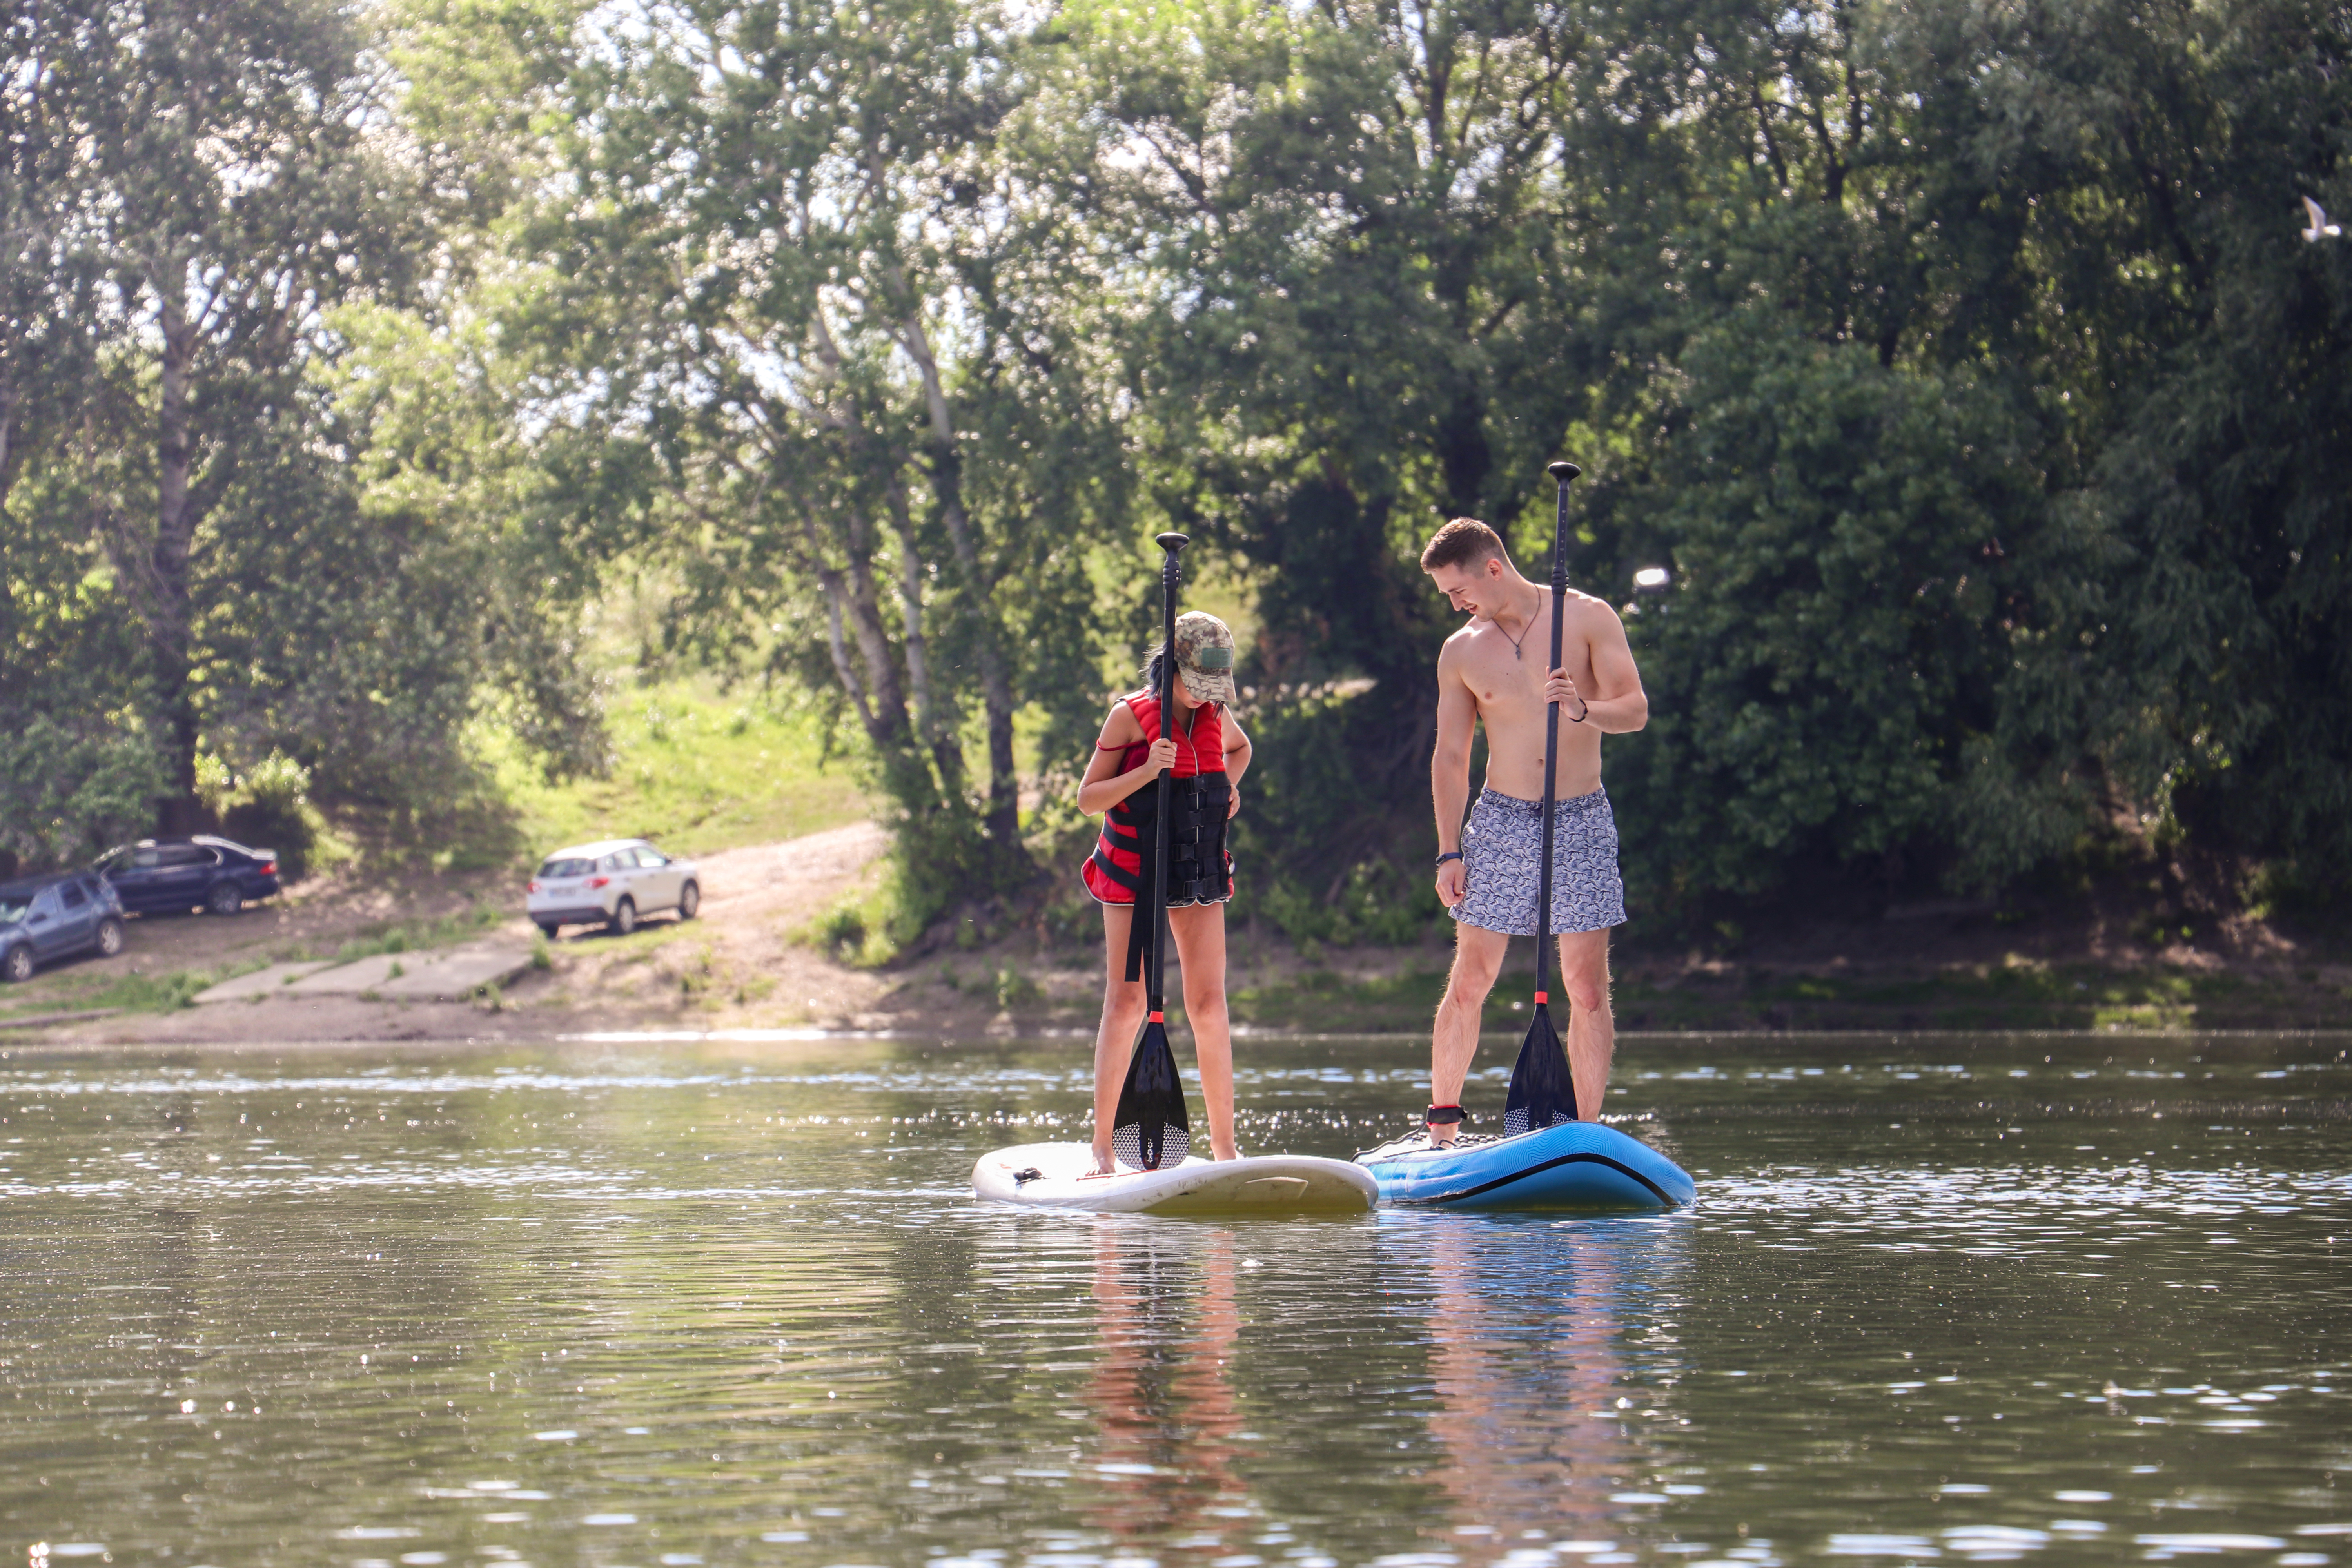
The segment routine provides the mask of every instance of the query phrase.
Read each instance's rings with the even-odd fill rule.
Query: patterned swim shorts
[[[1540,803],[1515,798],[1486,789],[1475,805],[1462,838],[1466,877],[1466,895],[1449,911],[1454,920],[1507,935],[1534,935],[1538,898],[1542,830]],[[1621,925],[1626,921],[1618,858],[1618,835],[1604,788],[1556,803],[1550,930],[1555,933],[1593,931]]]

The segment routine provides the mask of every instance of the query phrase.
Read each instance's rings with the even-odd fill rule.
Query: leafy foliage
[[[1671,565],[1675,588],[1632,617],[1654,700],[1651,731],[1611,747],[1638,901],[1692,913],[1711,895],[1765,892],[1805,865],[1843,865],[1881,881],[2000,881],[2132,814],[2233,848],[2347,873],[2344,804],[2344,254],[2295,239],[2297,195],[2339,195],[2351,42],[2340,10],[2282,0],[2245,7],[1804,4],[1773,10],[1682,0],[1603,13],[1553,7],[1093,8],[1071,14],[1100,61],[1101,206],[1146,262],[1162,307],[1139,347],[1156,489],[1171,510],[1252,559],[1268,634],[1254,662],[1268,704],[1263,762],[1275,857],[1305,884],[1306,868],[1414,858],[1426,841],[1393,816],[1368,850],[1367,826],[1412,787],[1397,755],[1425,734],[1425,676],[1444,627],[1409,563],[1420,536],[1449,511],[1483,514],[1530,545],[1550,501],[1540,462],[1565,447],[1591,473],[1575,580],[1617,601],[1639,565]]]
[[[549,773],[593,773],[610,760],[578,609],[625,574],[667,584],[642,654],[793,680],[852,731],[903,832],[900,884],[937,907],[1027,878],[1023,793],[1062,789],[1099,717],[1112,643],[1148,639],[1152,529],[1181,526],[1250,591],[1260,632],[1242,673],[1259,756],[1235,842],[1280,922],[1316,938],[1406,934],[1428,921],[1423,784],[1435,648],[1452,626],[1414,556],[1444,517],[1485,516],[1539,570],[1552,456],[1583,463],[1573,580],[1630,610],[1654,719],[1609,753],[1638,907],[1688,916],[1831,866],[1862,885],[1999,884],[2124,826],[2277,863],[2282,886],[2352,878],[2352,251],[2297,237],[2300,196],[2351,212],[2352,20],[2322,0],[1736,5],[1730,0],[1076,3],[1043,10],[963,0],[629,5],[425,0],[367,16],[319,0],[237,0],[195,24],[151,0],[69,0],[8,22],[21,70],[1,79],[0,450],[6,606],[0,832],[16,855],[54,857],[192,802],[199,752],[247,770],[277,755],[342,796],[414,800],[473,775],[467,726],[499,724]],[[1669,566],[1670,590],[1635,600],[1633,572]],[[1024,780],[1015,731],[1048,759]]]
[[[1968,370],[1903,374],[1882,365],[1869,346],[1779,335],[1770,318],[1738,318],[1685,350],[1687,421],[1645,507],[1671,546],[1682,591],[1633,614],[1630,628],[1647,673],[1654,719],[1641,742],[1621,745],[1613,792],[1628,801],[1627,862],[1652,888],[1761,892],[1787,859],[1819,847],[1843,862],[1883,862],[1941,829],[1948,784],[1969,739],[1992,721],[2006,649],[1996,623],[2012,577],[1998,542],[2009,520],[2031,516],[2037,504],[2011,411]]]
[[[756,661],[831,692],[858,721],[918,887],[934,903],[1025,879],[1031,868],[1019,832],[1013,719],[1026,704],[1045,709],[1056,742],[1069,742],[1091,706],[1094,598],[1087,531],[1122,492],[1119,457],[1096,392],[1111,368],[1084,331],[1090,279],[1064,216],[995,145],[1009,109],[1022,99],[1020,31],[991,10],[924,0],[743,9],[715,2],[649,12],[645,27],[583,26],[549,57],[559,194],[519,207],[516,245],[555,282],[515,319],[518,337],[571,346],[551,359],[544,413],[644,456],[609,516],[626,521],[588,546],[673,563],[681,584],[667,641],[709,661]],[[985,771],[966,763],[966,728],[976,720]]]
[[[163,0],[74,0],[11,13],[12,68],[0,81],[0,125],[9,160],[0,195],[12,239],[0,272],[0,539],[12,655],[0,684],[11,787],[0,798],[0,833],[24,858],[54,861],[151,825],[182,831],[216,817],[197,776],[205,754],[248,773],[278,758],[334,798],[384,803],[446,801],[467,786],[459,733],[485,692],[500,689],[556,766],[577,765],[594,719],[575,661],[549,658],[572,576],[544,577],[476,494],[414,476],[501,468],[506,407],[486,427],[442,378],[456,355],[401,354],[388,319],[426,304],[414,285],[434,247],[358,13],[323,0],[244,0],[195,16]]]

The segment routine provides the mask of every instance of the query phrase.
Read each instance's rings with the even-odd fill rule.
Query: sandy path
[[[699,858],[705,899],[705,919],[784,919],[804,924],[846,890],[888,847],[888,835],[876,824],[862,822],[778,843],[730,850]]]
[[[846,967],[794,938],[801,930],[835,902],[866,883],[888,845],[887,834],[873,824],[856,824],[776,844],[743,847],[698,860],[705,898],[698,920],[683,923],[656,916],[637,937],[622,941],[594,931],[571,934],[556,945],[554,968],[540,981],[543,996],[529,979],[513,988],[514,1000],[527,1009],[560,1006],[577,1014],[610,1015],[613,1027],[879,1026],[874,1010],[889,990],[883,977]]]

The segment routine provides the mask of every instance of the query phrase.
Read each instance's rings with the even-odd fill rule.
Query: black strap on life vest
[[[1222,900],[1231,894],[1231,879],[1225,844],[1231,787],[1227,775],[1222,772],[1171,780],[1171,811],[1166,894],[1170,907]],[[1104,839],[1094,851],[1093,862],[1108,879],[1135,896],[1139,915],[1153,874],[1157,790],[1139,789],[1107,812]],[[1129,984],[1139,979],[1150,936],[1145,918],[1132,920],[1123,975]],[[1132,874],[1116,866],[1108,849],[1113,844],[1139,855],[1139,870]]]

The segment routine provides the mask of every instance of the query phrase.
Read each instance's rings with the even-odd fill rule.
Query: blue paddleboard
[[[1359,1155],[1356,1162],[1371,1171],[1384,1203],[1461,1210],[1511,1210],[1658,1211],[1688,1205],[1695,1199],[1695,1182],[1679,1165],[1645,1144],[1605,1124],[1580,1121],[1493,1140],[1463,1138],[1456,1145],[1432,1147],[1416,1136]]]

